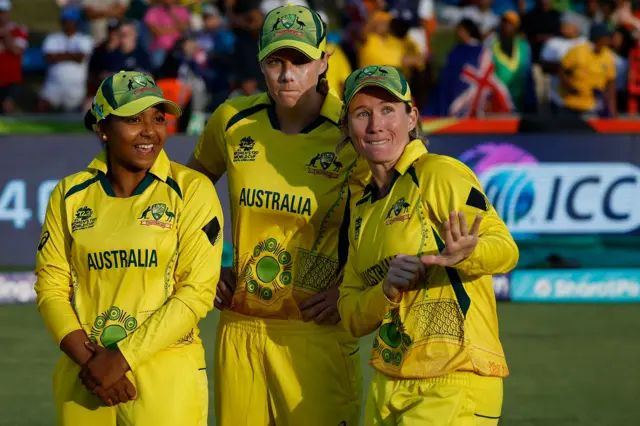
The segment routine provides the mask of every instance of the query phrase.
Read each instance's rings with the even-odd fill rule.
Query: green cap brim
[[[356,87],[350,95],[344,102],[345,108],[344,107],[345,116],[348,112],[350,103],[358,92],[367,87],[375,86],[380,87],[384,89],[398,99],[399,101],[407,103],[412,106],[412,99],[410,98],[408,99],[399,92],[393,89],[386,86],[383,82],[371,81],[365,81],[365,82],[356,86]]]
[[[269,55],[277,50],[285,48],[291,48],[299,51],[306,55],[310,59],[314,60],[321,59],[323,51],[304,42],[292,40],[280,40],[275,42],[270,43],[261,50],[258,55],[259,61],[264,60]]]
[[[114,110],[111,114],[120,117],[127,117],[139,114],[149,108],[157,105],[164,104],[165,106],[165,112],[179,118],[182,112],[179,106],[173,102],[156,96],[147,96],[135,100],[124,105]]]

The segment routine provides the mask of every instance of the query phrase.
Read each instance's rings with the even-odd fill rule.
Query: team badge
[[[339,176],[339,172],[343,166],[343,165],[338,159],[335,153],[331,152],[325,152],[323,153],[319,153],[310,160],[309,164],[305,165],[308,167],[308,173],[313,174],[321,174],[334,179]]]
[[[167,229],[172,229],[172,224],[175,218],[175,213],[170,211],[165,203],[156,203],[146,208],[138,219],[141,219],[140,224],[144,226],[156,226]],[[151,218],[149,218],[149,214],[151,214]]]
[[[400,222],[408,220],[410,216],[409,211],[410,204],[403,197],[396,201],[389,211],[387,215],[386,225],[390,225],[396,222]]]
[[[151,206],[151,213],[153,217],[157,220],[160,220],[164,215],[167,209],[167,206],[163,203],[156,203]]]

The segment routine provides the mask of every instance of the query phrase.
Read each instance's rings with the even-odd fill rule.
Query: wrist
[[[399,303],[402,297],[401,293],[394,287],[386,281],[383,284],[383,292],[389,301],[393,302],[394,303]]]
[[[120,350],[121,349],[116,349],[117,354],[118,364],[121,369],[126,373],[130,370],[130,366],[128,362]]]

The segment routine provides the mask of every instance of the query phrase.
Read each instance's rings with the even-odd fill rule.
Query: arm
[[[202,179],[199,184],[194,184],[192,190],[185,194],[185,205],[178,221],[178,256],[176,269],[174,275],[176,279],[175,292],[161,308],[153,314],[133,333],[117,344],[120,351],[133,371],[156,353],[175,344],[193,328],[212,309],[221,268],[223,218],[220,203],[212,183]]]
[[[84,342],[88,341],[86,334],[82,328],[71,304],[73,290],[72,285],[71,266],[69,262],[71,247],[71,238],[66,223],[66,214],[61,183],[52,192],[48,206],[41,238],[36,257],[36,268],[35,272],[37,279],[35,286],[37,307],[57,345],[76,363],[83,364],[91,357],[91,353],[84,347]]]
[[[226,170],[226,141],[225,130],[228,119],[225,111],[227,107],[224,103],[223,105],[219,106],[207,122],[205,129],[200,138],[194,150],[194,154],[186,165],[204,174],[215,184]]]
[[[89,6],[84,7],[83,10],[84,15],[90,20],[102,19],[115,18],[121,19],[127,11],[127,6],[122,4],[118,4],[107,8],[97,8]]]
[[[61,62],[69,61],[78,62],[83,62],[86,56],[84,53],[74,53],[66,52],[64,53],[54,53],[45,55],[45,60],[50,64],[55,64]]]
[[[353,245],[349,249],[349,255],[344,271],[344,277],[340,289],[340,297],[338,303],[338,309],[344,326],[352,336],[358,338],[369,334],[377,329],[380,325],[383,318],[389,310],[397,306],[399,304],[388,299],[384,292],[384,288],[382,282],[374,286],[368,287],[358,274],[355,268],[355,259]]]
[[[454,211],[464,213],[468,220],[468,224],[472,223],[478,214],[482,217],[478,235],[478,243],[472,253],[465,259],[452,266],[469,276],[488,275],[505,273],[511,270],[516,266],[519,256],[518,248],[509,231],[493,207],[489,203],[478,180],[471,170],[459,161],[451,159],[446,161],[442,157],[424,167],[433,169],[424,185],[429,188],[429,199],[434,217],[433,222],[439,232],[444,228],[443,223],[450,220],[450,213]]]
[[[609,112],[613,115],[617,115],[617,100],[615,83],[615,79],[613,80],[609,80],[606,87],[606,91],[607,103],[609,107]]]
[[[20,31],[16,34],[13,34],[9,31],[0,39],[4,45],[7,50],[12,54],[17,56],[21,55],[28,46],[27,34]]]

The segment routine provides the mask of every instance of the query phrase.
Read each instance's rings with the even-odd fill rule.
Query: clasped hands
[[[399,254],[395,257],[391,263],[383,284],[383,290],[385,294],[391,301],[399,302],[402,297],[402,293],[413,290],[423,281],[428,266],[435,265],[446,267],[452,267],[469,257],[475,249],[478,243],[478,237],[482,216],[477,215],[469,232],[464,212],[451,211],[448,220],[443,223],[445,248],[439,255],[412,256]]]
[[[136,399],[136,390],[134,386],[125,374],[130,368],[126,360],[120,351],[106,348],[100,346],[91,342],[85,342],[86,349],[93,353],[92,357],[82,365],[81,371],[79,377],[84,386],[100,398],[105,405],[112,406],[123,403]]]

